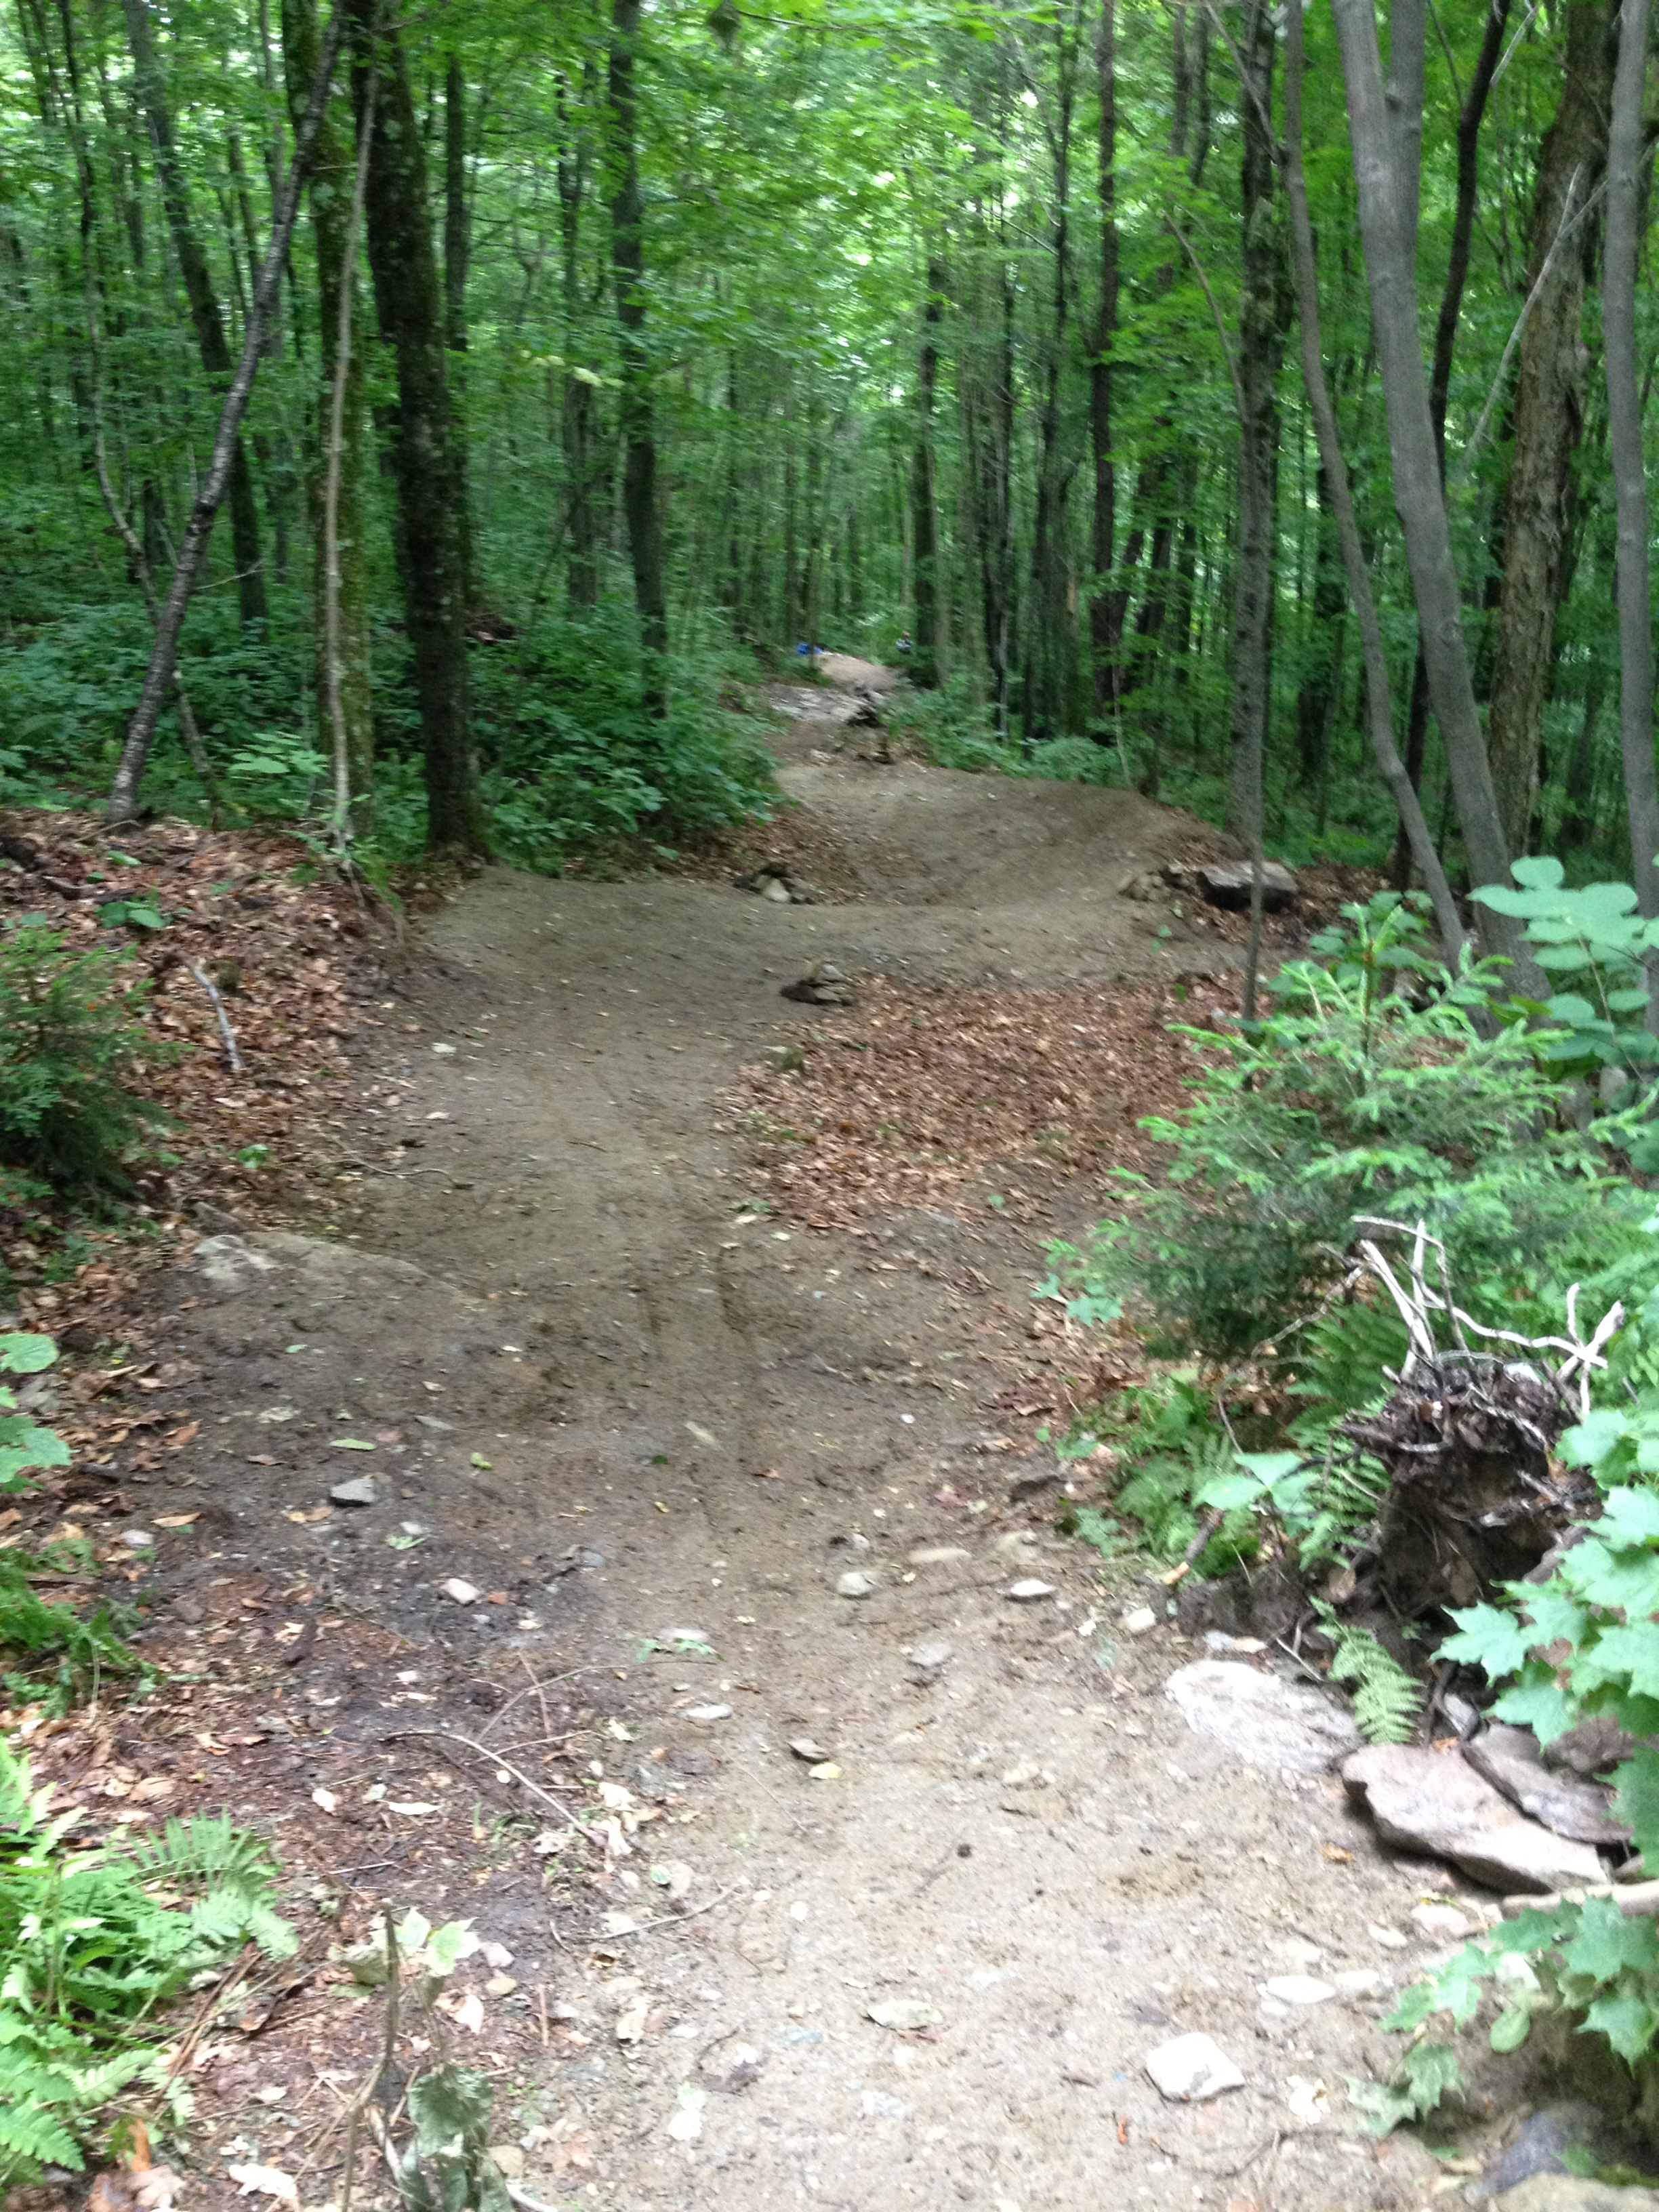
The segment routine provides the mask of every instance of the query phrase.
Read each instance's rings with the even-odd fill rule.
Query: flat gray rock
[[[1205,2101],[1227,2090],[1245,2086],[1245,2077],[1237,2065],[1208,2035],[1195,2032],[1174,2039],[1157,2047],[1144,2061],[1146,2069],[1162,2095],[1170,2101]]]
[[[1296,1685],[1239,1661],[1204,1660],[1181,1668],[1166,1680],[1165,1692],[1194,1731],[1218,1743],[1247,1763],[1273,1771],[1322,1772],[1359,1746],[1361,1736],[1346,1711],[1317,1691]]]
[[[375,1480],[368,1475],[345,1480],[331,1486],[328,1493],[331,1501],[335,1504],[362,1507],[372,1506],[377,1502],[378,1492]]]
[[[1463,1758],[1483,1777],[1522,1811],[1560,1836],[1591,1844],[1619,1844],[1630,1841],[1631,1830],[1611,1814],[1609,1793],[1593,1783],[1553,1771],[1544,1765],[1538,1741],[1530,1729],[1496,1724],[1463,1745]]]
[[[1206,902],[1228,910],[1246,910],[1251,903],[1252,871],[1249,863],[1214,862],[1200,865],[1196,872],[1200,887]],[[1298,895],[1299,887],[1294,874],[1279,862],[1264,861],[1262,871],[1263,905],[1265,912],[1276,913],[1291,905]]]
[[[1592,1846],[1561,1837],[1530,1820],[1455,1752],[1443,1753],[1398,1746],[1371,1746],[1352,1754],[1341,1771],[1349,1795],[1369,1809],[1381,1838],[1397,1847],[1449,1860],[1478,1881],[1501,1892],[1544,1892],[1605,1880],[1604,1864]]]
[[[1643,2187],[1624,2188],[1565,2174],[1539,2173],[1488,2201],[1494,2212],[1659,2212],[1659,2191]]]
[[[1524,2120],[1500,2155],[1467,2191],[1469,2197],[1478,2203],[1501,2197],[1536,2176],[1559,2177],[1567,2174],[1564,2154],[1571,2149],[1589,2154],[1595,2164],[1612,2163],[1619,2149],[1610,2140],[1607,2121],[1591,2106],[1564,2103],[1538,2109]]]

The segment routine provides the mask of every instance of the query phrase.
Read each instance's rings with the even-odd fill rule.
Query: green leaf
[[[1515,2005],[1507,2008],[1498,2016],[1490,2031],[1490,2045],[1495,2052],[1506,2053],[1514,2051],[1525,2042],[1530,2032],[1531,2013],[1525,2006]]]
[[[1255,1504],[1263,1495],[1264,1485],[1251,1474],[1236,1472],[1223,1472],[1210,1477],[1194,1489],[1194,1500],[1198,1505],[1226,1510]]]
[[[1659,2016],[1646,1997],[1633,1990],[1616,1991],[1598,1998],[1587,2008],[1583,2030],[1604,2033],[1615,2051],[1632,2066],[1651,2046]]]
[[[1598,1985],[1618,1980],[1628,1972],[1648,1973],[1659,1965],[1659,1940],[1651,1920],[1626,1917],[1612,1899],[1587,1899],[1581,1909],[1577,1935],[1562,1948],[1562,1959],[1571,1971],[1585,1976]]]
[[[351,1449],[356,1451],[374,1451],[377,1447],[370,1441],[350,1437],[343,1437],[331,1440],[331,1448]]]
[[[1659,1865],[1659,1753],[1644,1745],[1614,1771],[1617,1814],[1632,1826],[1635,1844],[1649,1867]]]
[[[1458,1624],[1457,1632],[1439,1646],[1440,1656],[1467,1660],[1481,1666],[1493,1680],[1519,1670],[1533,1644],[1538,1640],[1535,1632],[1514,1614],[1483,1603],[1465,1610],[1453,1611],[1450,1617]]]
[[[1510,863],[1510,872],[1516,883],[1529,890],[1557,890],[1565,884],[1565,871],[1561,860],[1551,855],[1524,856]],[[1486,891],[1483,889],[1475,890],[1473,896],[1484,898]]]
[[[1650,1489],[1624,1486],[1609,1491],[1595,1525],[1597,1534],[1614,1547],[1632,1547],[1659,1543],[1659,1492]]]
[[[16,1374],[34,1374],[50,1367],[58,1357],[57,1346],[51,1337],[29,1332],[0,1333],[0,1371]]]

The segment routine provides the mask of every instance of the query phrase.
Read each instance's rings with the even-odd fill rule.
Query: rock
[[[1120,1616],[1121,1625],[1127,1634],[1137,1636],[1147,1633],[1158,1626],[1158,1615],[1151,1607],[1142,1606],[1126,1609]]]
[[[1346,1996],[1366,1996],[1383,1994],[1390,1985],[1388,1977],[1376,1968],[1363,1967],[1340,1971],[1334,1977],[1338,1991]]]
[[[489,2146],[488,2157],[502,2178],[514,2180],[521,2179],[526,2170],[526,2156],[523,2148],[515,2142]]]
[[[908,1554],[908,1564],[918,1567],[948,1564],[969,1559],[971,1555],[967,1547],[950,1544],[917,1547]]]
[[[825,1763],[830,1759],[832,1754],[807,1735],[788,1740],[788,1747],[794,1755],[811,1765]]]
[[[866,2117],[899,2119],[906,2118],[908,2108],[901,2100],[887,2093],[866,2088],[861,2094],[861,2109]]]
[[[476,1586],[459,1577],[453,1577],[445,1581],[441,1586],[444,1594],[459,1605],[471,1606],[477,1601],[482,1594]]]
[[[1199,886],[1206,902],[1229,911],[1247,910],[1251,903],[1252,871],[1249,862],[1212,862],[1200,865],[1195,872]],[[1289,907],[1298,896],[1299,887],[1294,874],[1279,862],[1265,861],[1262,872],[1263,911],[1275,914]]]
[[[836,1583],[836,1594],[843,1598],[855,1600],[867,1599],[878,1587],[876,1577],[860,1571],[853,1570],[842,1574]]]
[[[1659,2191],[1639,2187],[1624,2188],[1565,2174],[1540,2173],[1488,2200],[1496,2212],[1659,2212]]]
[[[763,1061],[777,1073],[799,1073],[805,1066],[805,1055],[801,1048],[795,1044],[781,1044],[766,1048],[762,1055]]]
[[[1622,1729],[1610,1714],[1596,1714],[1584,1719],[1573,1729],[1553,1741],[1542,1753],[1547,1766],[1565,1770],[1586,1778],[1600,1775],[1632,1757],[1642,1741]]]
[[[881,1999],[866,2008],[867,2016],[878,2026],[897,2032],[908,2032],[939,2025],[943,2018],[937,2009],[924,2000],[906,1998]]]
[[[1368,1923],[1368,1932],[1375,1941],[1386,1948],[1399,1949],[1408,1948],[1409,1939],[1397,1929],[1384,1924]]]
[[[249,1246],[242,1236],[220,1235],[208,1237],[197,1246],[191,1258],[211,1286],[223,1295],[240,1295],[254,1285],[261,1276],[274,1272],[276,1263],[267,1255]]]
[[[953,1656],[953,1648],[947,1639],[936,1638],[922,1642],[910,1648],[905,1656],[911,1667],[920,1674],[929,1676],[935,1675],[947,1665]]]
[[[765,2062],[763,2052],[754,2046],[741,2043],[728,2051],[720,2051],[718,2064],[711,2065],[706,2060],[702,2069],[709,2087],[719,2094],[735,2094],[752,2085],[759,2077]]]
[[[685,1710],[685,1717],[693,1722],[706,1724],[732,1718],[733,1708],[728,1704],[718,1703],[697,1704]]]
[[[802,978],[781,988],[781,994],[790,1000],[810,1005],[849,1006],[855,1003],[853,988],[841,970],[829,961],[817,963]]]
[[[1249,1656],[1260,1654],[1267,1649],[1265,1642],[1259,1638],[1235,1636],[1217,1629],[1211,1629],[1205,1632],[1203,1639],[1206,1648],[1217,1652],[1234,1652]]]
[[[1342,1778],[1351,1796],[1368,1808],[1383,1841],[1449,1860],[1472,1877],[1501,1892],[1527,1889],[1541,1892],[1604,1879],[1602,1863],[1591,1846],[1564,1838],[1528,1819],[1458,1755],[1397,1746],[1371,1746],[1352,1754],[1343,1765]]]
[[[1261,1990],[1283,2003],[1301,2007],[1311,2007],[1328,2001],[1337,1994],[1334,1984],[1306,1975],[1287,1975],[1271,1978],[1261,1984]]]
[[[1018,1504],[1038,1494],[1059,1482],[1060,1474],[1057,1468],[1039,1467],[1016,1474],[1010,1482],[1007,1493],[1010,1503]]]
[[[363,1507],[372,1506],[377,1502],[378,1493],[376,1483],[373,1477],[364,1476],[350,1479],[331,1486],[327,1495],[334,1504]]]
[[[121,1541],[133,1551],[154,1549],[156,1539],[152,1533],[141,1528],[133,1528],[122,1532]]]
[[[1033,1577],[1019,1580],[1010,1585],[1005,1594],[1008,1599],[1017,1602],[1028,1603],[1041,1601],[1056,1595],[1056,1588]]]
[[[1423,1903],[1412,1908],[1407,1917],[1425,1935],[1439,1941],[1462,1942],[1477,1932],[1477,1923],[1453,1905]]]
[[[1178,1669],[1166,1682],[1165,1691],[1194,1730],[1221,1744],[1246,1763],[1274,1771],[1322,1772],[1359,1744],[1358,1732],[1347,1711],[1317,1691],[1291,1683],[1237,1661],[1203,1660]]]
[[[1561,1836],[1589,1844],[1628,1843],[1631,1829],[1611,1814],[1610,1793],[1592,1783],[1552,1772],[1544,1764],[1538,1742],[1530,1729],[1496,1724],[1462,1746],[1463,1758],[1485,1778],[1526,1814]]]
[[[1209,2035],[1195,2033],[1177,2037],[1155,2049],[1144,2062],[1146,2072],[1164,2097],[1171,2101],[1203,2101],[1230,2089],[1245,2086],[1245,2076]]]
[[[792,903],[792,896],[787,883],[780,877],[769,876],[761,889],[760,896],[769,902],[778,903]]]
[[[1589,2152],[1597,2163],[1610,2162],[1615,2148],[1608,2141],[1606,2124],[1594,2108],[1586,2105],[1563,2104],[1540,2108],[1525,2119],[1501,2154],[1469,2188],[1468,2196],[1478,2202],[1512,2193],[1534,2177],[1564,2177],[1568,2172],[1563,2154],[1571,2148]]]
[[[664,1763],[678,1775],[695,1778],[709,1776],[719,1771],[720,1762],[711,1753],[698,1746],[670,1746],[666,1752]]]

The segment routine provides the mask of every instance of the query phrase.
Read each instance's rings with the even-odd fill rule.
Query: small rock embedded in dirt
[[[1299,1975],[1273,1977],[1260,1984],[1263,1991],[1283,2003],[1302,2007],[1310,2007],[1327,2002],[1336,1996],[1336,1990],[1333,1984],[1312,1977]]]
[[[828,960],[817,963],[803,977],[781,988],[781,995],[795,1002],[817,1006],[850,1006],[855,1003],[854,990],[842,972]]]
[[[836,1594],[843,1598],[855,1600],[867,1599],[878,1588],[877,1577],[856,1569],[842,1574],[836,1584]]]
[[[811,1737],[803,1736],[789,1740],[788,1747],[795,1756],[810,1764],[821,1764],[829,1760],[832,1755]]]
[[[961,1546],[938,1545],[919,1547],[907,1554],[909,1565],[919,1567],[948,1564],[969,1559],[971,1555],[968,1548]]]
[[[1321,1772],[1359,1745],[1359,1734],[1348,1712],[1317,1691],[1285,1681],[1241,1662],[1206,1660],[1181,1668],[1166,1680],[1165,1691],[1193,1729],[1218,1743],[1247,1763],[1274,1771]]]
[[[122,1532],[121,1541],[134,1551],[154,1548],[156,1540],[152,1532],[141,1528],[131,1528]]]
[[[666,1752],[664,1763],[679,1775],[691,1777],[705,1777],[718,1771],[720,1762],[711,1753],[695,1746],[672,1746]]]
[[[460,1577],[451,1577],[444,1582],[441,1587],[444,1594],[459,1605],[469,1606],[477,1602],[482,1594],[477,1587]]]
[[[792,896],[787,884],[780,877],[769,877],[761,890],[760,896],[769,902],[786,904],[792,903]]]
[[[1262,1653],[1267,1647],[1262,1639],[1252,1638],[1237,1637],[1222,1631],[1212,1629],[1205,1632],[1203,1640],[1207,1649],[1218,1652],[1232,1652],[1250,1656]]]
[[[1138,1636],[1147,1633],[1158,1626],[1158,1615],[1151,1607],[1143,1606],[1127,1609],[1120,1616],[1121,1626],[1129,1634]]]
[[[897,2032],[913,2031],[939,2025],[943,2018],[937,2009],[923,2000],[903,1998],[878,2000],[866,2008],[867,2016],[878,2026]]]
[[[726,1704],[714,1703],[696,1705],[685,1710],[685,1718],[702,1723],[711,1723],[732,1717],[732,1707]]]
[[[1376,1968],[1362,1967],[1339,1971],[1334,1978],[1338,1990],[1345,1996],[1363,1996],[1383,1994],[1389,1987],[1388,1977]]]
[[[1216,862],[1202,864],[1196,872],[1199,886],[1206,902],[1229,911],[1243,911],[1250,907],[1252,894],[1252,870],[1249,863]],[[1262,902],[1265,913],[1279,913],[1293,903],[1300,889],[1294,873],[1277,861],[1267,860],[1262,866]]]
[[[1368,1923],[1368,1932],[1376,1942],[1389,1949],[1402,1949],[1409,1947],[1409,1939],[1397,1929],[1380,1923]]]
[[[709,2087],[719,2094],[735,2094],[750,2087],[759,2078],[765,2062],[763,2052],[755,2046],[739,2044],[729,2051],[719,2052],[715,2064],[705,2060],[702,2069]]]
[[[935,1675],[945,1667],[954,1655],[951,1644],[945,1639],[939,1638],[923,1642],[911,1647],[905,1655],[909,1664],[918,1674],[927,1676]]]
[[[329,1492],[330,1501],[337,1504],[363,1507],[372,1506],[377,1502],[378,1492],[375,1480],[373,1477],[364,1476],[352,1479],[331,1486]]]
[[[1454,1905],[1424,1903],[1413,1907],[1408,1916],[1423,1934],[1438,1940],[1462,1941],[1477,1933],[1477,1923]]]
[[[1484,1778],[1524,1812],[1562,1837],[1592,1844],[1620,1844],[1629,1841],[1631,1829],[1611,1814],[1611,1793],[1590,1783],[1552,1772],[1544,1764],[1538,1741],[1530,1729],[1496,1724],[1463,1746],[1463,1758]]]
[[[900,2100],[886,2093],[874,2090],[864,2090],[861,2094],[861,2108],[866,2117],[895,2119],[906,2118],[908,2108]]]
[[[1036,1578],[1022,1578],[1011,1585],[1004,1594],[1010,1600],[1021,1603],[1036,1602],[1056,1595],[1056,1587]]]
[[[1603,1865],[1593,1847],[1560,1837],[1528,1819],[1458,1755],[1395,1746],[1371,1746],[1350,1756],[1341,1773],[1350,1796],[1367,1807],[1384,1842],[1451,1861],[1472,1877],[1498,1890],[1545,1892],[1604,1879]]]
[[[1144,2061],[1146,2070],[1161,2094],[1170,2101],[1203,2101],[1231,2088],[1245,2087],[1245,2075],[1208,2035],[1194,2033],[1173,2039],[1153,2051]]]

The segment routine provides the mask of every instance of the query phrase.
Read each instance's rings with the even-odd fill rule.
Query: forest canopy
[[[0,309],[9,371],[0,395],[0,772],[13,799],[115,793],[116,805],[303,816],[381,865],[430,844],[551,867],[607,841],[693,836],[764,805],[769,776],[738,686],[819,646],[905,663],[919,739],[946,763],[1131,783],[1288,853],[1389,865],[1441,896],[1541,849],[1656,896],[1644,427],[1652,377],[1648,10],[1636,0],[1401,0],[1379,30],[1370,0],[1277,12],[1261,0],[1042,0],[1033,6],[787,0],[781,9],[467,0],[405,13],[383,1],[19,1],[0,30]]]

